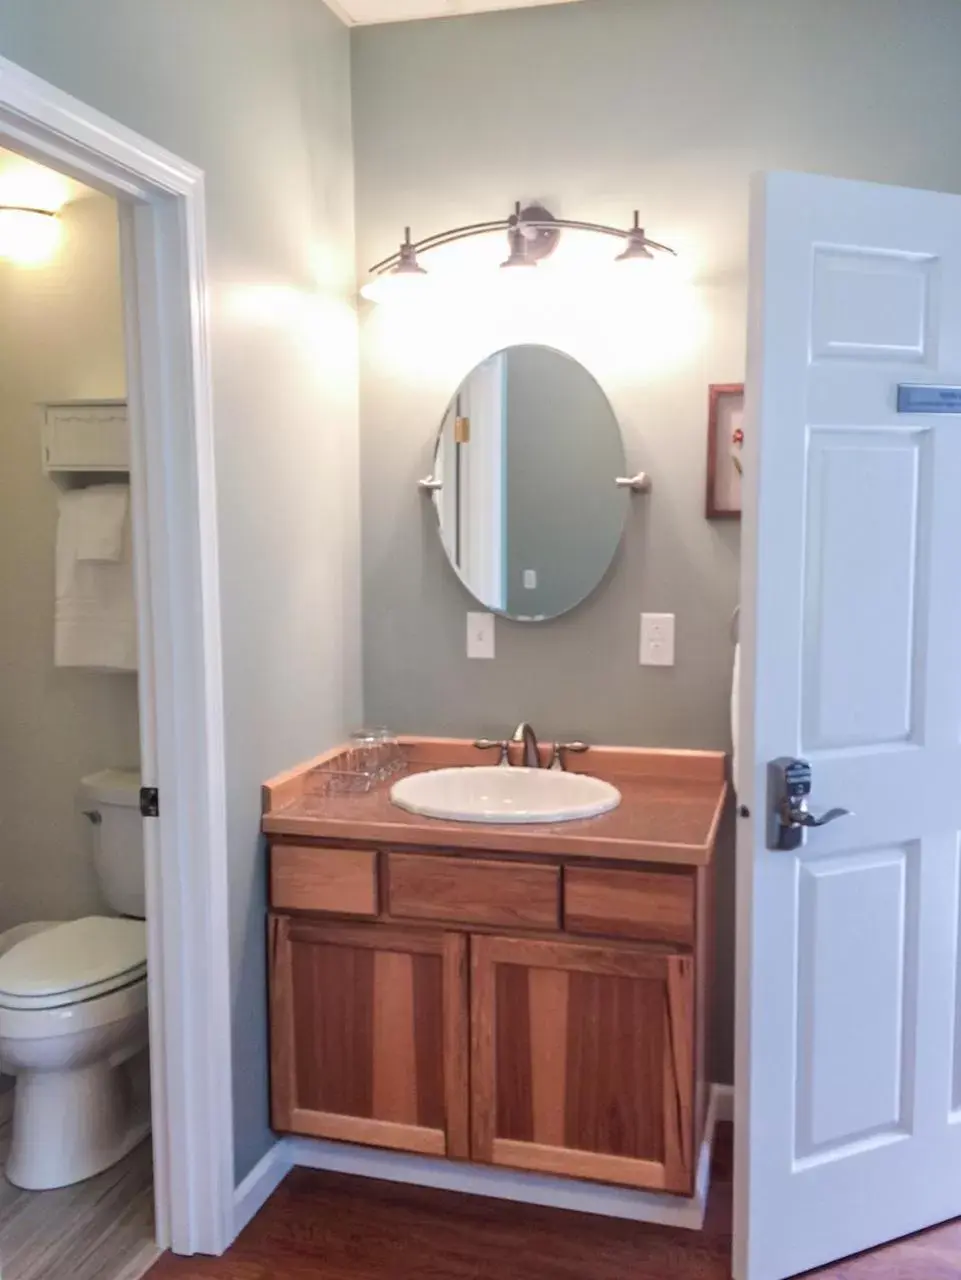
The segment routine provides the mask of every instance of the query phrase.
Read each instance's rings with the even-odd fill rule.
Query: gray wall
[[[116,204],[94,193],[67,205],[60,214],[64,241],[48,265],[26,269],[0,261],[0,706],[0,930],[30,920],[74,918],[106,911],[93,867],[91,829],[80,813],[77,794],[80,777],[104,767],[136,766],[139,758],[137,677],[53,667],[54,572],[58,487],[42,474],[39,401],[125,396],[124,352]]]
[[[737,527],[703,519],[707,383],[743,379],[748,178],[753,171],[781,167],[949,190],[961,190],[961,5],[952,0],[589,0],[583,4],[358,30],[352,38],[359,267],[388,253],[408,222],[416,235],[508,212],[515,198],[540,197],[558,214],[626,224],[635,205],[652,235],[678,246],[696,276],[692,294],[645,309],[642,298],[610,306],[575,291],[553,308],[479,309],[462,296],[459,314],[390,316],[384,308],[363,313],[361,363],[365,682],[367,716],[405,731],[501,735],[524,715],[544,734],[656,746],[727,748],[731,655],[729,623],[738,590]],[[498,623],[496,662],[467,662],[464,653],[464,612],[471,602],[446,563],[414,480],[427,472],[434,426],[465,369],[509,340],[545,341],[578,355],[599,378],[621,420],[630,465],[653,474],[654,494],[634,500],[622,554],[603,588],[574,614],[542,627]],[[733,917],[729,834],[720,855],[716,1072],[730,1072]],[[641,609],[677,612],[677,666],[672,670],[638,668],[638,615]]]
[[[507,611],[512,617],[562,614],[580,601],[599,583],[609,566],[621,535],[627,499],[623,491],[614,488],[613,478],[624,471],[623,447],[616,421],[601,388],[579,365],[546,348],[527,347],[506,353],[506,449]],[[535,569],[538,583],[533,589],[523,587],[524,570]]]
[[[261,781],[341,738],[359,710],[356,386],[356,333],[353,306],[353,225],[348,32],[318,0],[0,0],[0,52],[205,169],[207,178],[212,356],[221,553],[228,789],[236,1170],[240,1179],[268,1147],[264,924],[264,863],[258,828]]]

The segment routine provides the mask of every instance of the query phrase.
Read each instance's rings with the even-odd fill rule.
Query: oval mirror
[[[519,621],[541,621],[557,617],[576,607],[596,588],[608,570],[622,536],[629,500],[627,491],[614,483],[626,470],[620,429],[608,399],[595,379],[576,360],[545,346],[517,345],[495,353],[472,370],[454,396],[442,422],[435,447],[433,496],[443,547],[464,585],[485,608]]]

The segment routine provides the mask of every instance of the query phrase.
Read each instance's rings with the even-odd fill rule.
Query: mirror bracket
[[[615,477],[615,484],[619,487],[627,489],[633,494],[648,493],[652,490],[652,482],[649,474],[642,471],[630,477]]]
[[[614,483],[619,487],[628,489],[634,494],[651,492],[652,486],[651,476],[645,472],[639,472],[631,477],[616,477]],[[417,486],[422,494],[429,495],[443,490],[443,481],[430,475],[417,481]]]

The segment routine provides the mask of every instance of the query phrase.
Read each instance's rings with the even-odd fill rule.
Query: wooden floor
[[[690,1280],[730,1280],[731,1203],[729,1130],[720,1137],[705,1230],[700,1233],[643,1225],[311,1171],[294,1170],[223,1259],[182,1259],[166,1254],[148,1274],[148,1280]],[[961,1225],[960,1221],[809,1275],[820,1280],[958,1280],[961,1275]]]
[[[151,1145],[148,1139],[115,1166],[96,1177],[71,1187],[46,1192],[25,1192],[11,1185],[0,1174],[0,1274],[3,1280],[137,1280],[155,1259]],[[5,1162],[10,1136],[9,1122],[0,1127],[0,1160]]]

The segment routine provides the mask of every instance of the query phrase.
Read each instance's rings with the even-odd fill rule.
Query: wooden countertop
[[[622,792],[622,803],[614,812],[586,820],[549,824],[494,825],[444,821],[412,814],[393,805],[389,798],[390,783],[380,784],[366,794],[312,794],[312,777],[345,749],[340,747],[268,782],[264,787],[262,829],[268,835],[388,846],[549,855],[701,865],[710,863],[727,790],[724,770],[725,754],[718,752],[655,751],[597,746],[584,755],[571,757],[570,768],[611,781]],[[412,772],[457,765],[492,764],[490,752],[479,752],[469,741],[405,737]]]

